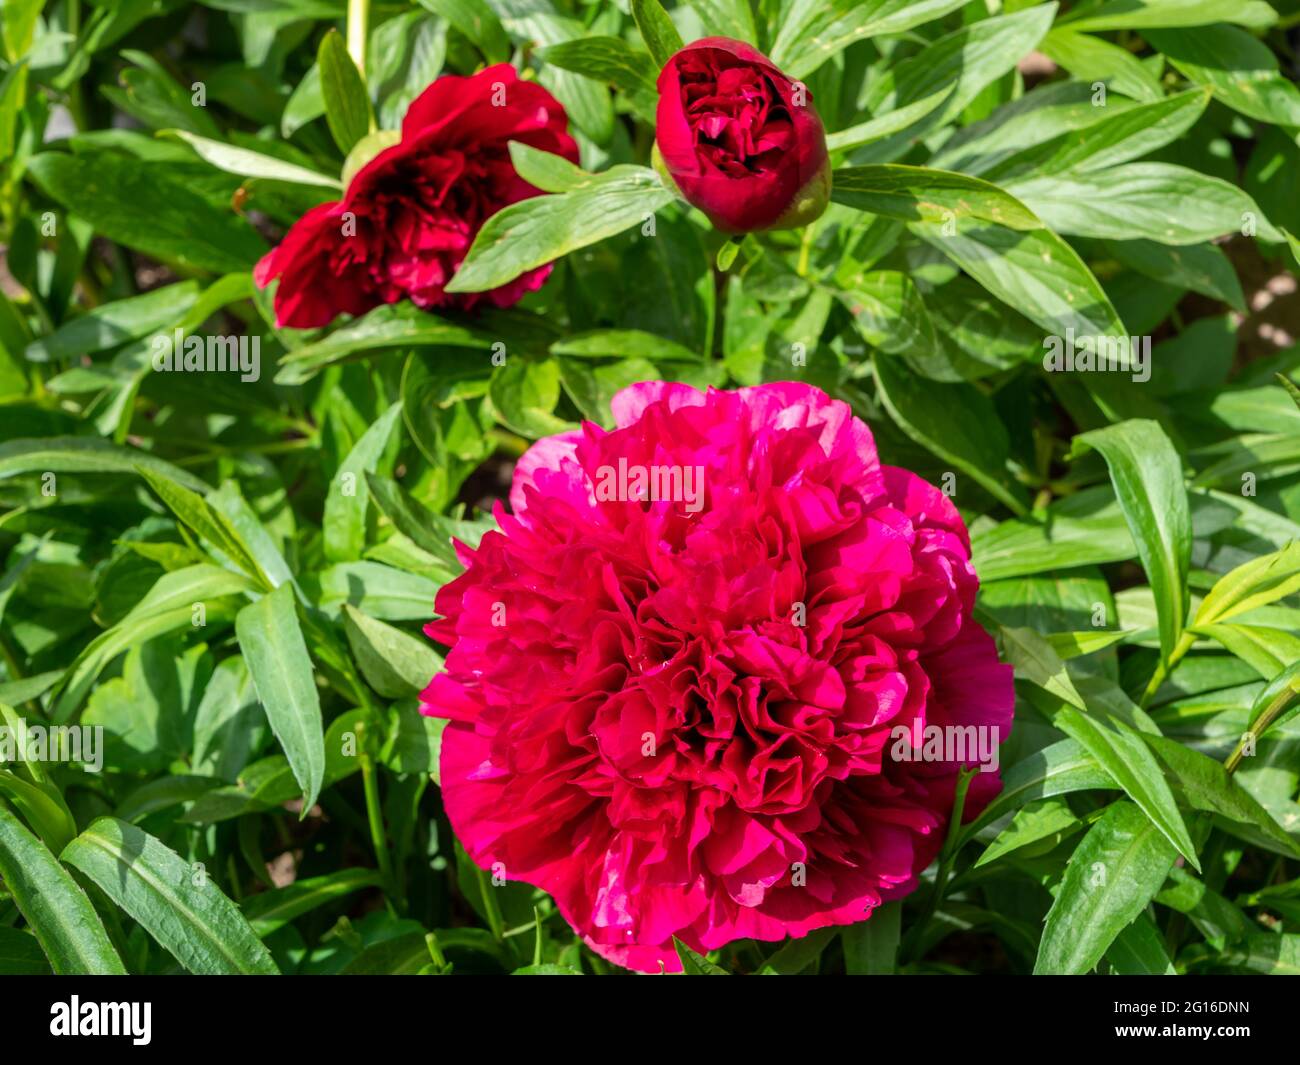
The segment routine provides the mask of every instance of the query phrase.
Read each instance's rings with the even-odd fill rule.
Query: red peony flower
[[[724,393],[655,382],[627,388],[614,399],[615,431],[595,427],[539,441],[517,464],[510,504],[476,550],[457,546],[467,571],[439,591],[428,635],[452,649],[424,695],[424,713],[450,719],[441,742],[441,787],[451,825],[475,862],[549,891],[566,919],[601,955],[634,969],[678,971],[672,936],[703,952],[744,936],[769,941],[864,919],[882,902],[909,892],[942,846],[959,767],[974,763],[975,735],[1003,738],[1012,724],[1012,670],[998,662],[993,639],[970,617],[977,586],[964,522],[945,495],[907,470],[880,466],[870,430],[842,403],[805,384],[781,383]],[[1001,787],[996,771],[976,773],[965,810],[973,817]],[[929,742],[932,736],[967,736],[965,754]]]
[[[820,216],[828,202],[831,180],[824,130],[806,87],[789,79],[759,52],[743,42],[717,37],[697,40],[672,56],[659,74],[656,137],[660,168],[691,204],[701,209],[720,230],[735,233],[802,226]]]
[[[259,262],[253,276],[260,287],[279,277],[274,307],[278,325],[302,328],[324,326],[340,313],[360,314],[380,304],[409,299],[420,308],[450,307],[467,311],[484,299],[496,306],[509,306],[544,283],[551,265],[542,266],[493,291],[450,295],[444,290],[486,219],[504,207],[540,192],[518,175],[509,157],[508,142],[512,140],[577,161],[578,153],[563,108],[540,84],[519,80],[512,66],[501,63],[469,77],[441,76],[410,104],[402,125],[400,142],[376,155],[350,181],[343,200],[316,206],[296,222],[282,242]]]

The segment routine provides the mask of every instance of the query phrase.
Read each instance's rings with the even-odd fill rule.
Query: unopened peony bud
[[[653,159],[656,169],[687,201],[705,213],[719,230],[730,233],[801,227],[821,216],[829,200],[831,180],[824,130],[807,87],[788,78],[764,56],[745,43],[715,36],[694,42],[671,57],[659,75],[656,144]]]

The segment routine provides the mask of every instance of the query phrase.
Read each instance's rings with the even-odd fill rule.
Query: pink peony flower
[[[614,397],[615,430],[592,426],[537,442],[517,464],[510,503],[476,551],[458,545],[467,572],[440,590],[427,634],[452,650],[424,694],[424,713],[450,719],[442,738],[441,785],[450,823],[474,861],[550,892],[567,921],[604,957],[634,969],[679,971],[672,936],[703,952],[743,937],[772,940],[863,920],[881,903],[908,893],[942,846],[959,767],[978,759],[903,760],[895,731],[906,729],[920,749],[929,726],[975,726],[1004,739],[1012,723],[1012,670],[998,662],[993,640],[970,616],[977,587],[965,525],[946,496],[907,470],[880,466],[871,433],[846,405],[803,383],[779,383],[727,392],[654,382],[631,386]],[[974,816],[1000,788],[997,772],[979,772],[972,782],[966,814]]]

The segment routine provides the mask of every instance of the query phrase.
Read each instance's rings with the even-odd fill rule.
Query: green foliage
[[[442,723],[419,715],[419,698],[444,656],[419,630],[461,567],[455,543],[478,544],[517,458],[535,438],[609,420],[609,398],[627,383],[654,378],[721,387],[803,379],[850,403],[874,431],[883,461],[915,470],[949,494],[970,527],[981,618],[1016,671],[1016,727],[1001,749],[1002,793],[952,834],[915,892],[858,923],[784,944],[736,942],[706,957],[675,944],[686,974],[1005,972],[1295,973],[1300,966],[1300,312],[1293,273],[1300,222],[1300,121],[1291,0],[1095,0],[1083,4],[946,0],[597,0],[431,0],[371,6],[359,40],[339,4],[67,4],[14,0],[0,27],[0,504],[0,716],[8,732],[65,724],[103,728],[102,767],[22,758],[0,767],[0,973],[604,973],[618,970],[583,946],[543,891],[478,870],[451,834],[438,791]],[[407,105],[434,78],[504,61],[546,86],[566,107],[582,166],[515,144],[513,164],[538,190],[485,223],[448,290],[483,293],[554,262],[549,281],[514,307],[457,314],[394,303],[314,331],[279,327],[252,270],[295,218],[340,193],[361,165],[394,141]],[[806,86],[825,125],[834,173],[831,208],[803,230],[727,238],[680,200],[651,165],[659,67],[684,43],[715,33],[747,40]],[[180,335],[245,338],[258,360],[238,370],[158,370],[158,341]],[[1107,341],[1087,360],[1053,362],[1053,347],[1078,336]],[[1129,336],[1150,361],[1116,364]]]

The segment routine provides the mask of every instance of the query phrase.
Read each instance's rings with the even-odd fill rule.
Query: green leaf
[[[1064,234],[1116,240],[1145,239],[1172,245],[1193,244],[1240,231],[1248,215],[1255,215],[1261,235],[1268,239],[1280,239],[1248,195],[1232,183],[1179,166],[1153,162],[1125,164],[1104,170],[1026,177],[1007,184],[1007,190],[1028,205],[1051,229]],[[1170,203],[1180,204],[1179,211],[1170,211]]]
[[[250,760],[262,737],[261,726],[265,716],[259,705],[243,657],[235,655],[218,663],[203,693],[195,714],[190,765],[195,772],[209,773],[222,780],[232,781]],[[119,807],[117,816],[131,820]]]
[[[556,360],[550,359],[540,361],[516,357],[509,359],[494,371],[489,386],[489,396],[502,422],[515,431],[533,439],[554,434],[573,428],[568,423],[554,416],[553,412],[560,395],[560,372]]]
[[[359,890],[381,886],[382,878],[377,871],[358,868],[346,868],[327,874],[298,880],[287,886],[253,896],[242,903],[243,914],[256,935],[265,937],[302,915]]]
[[[1300,693],[1300,658],[1297,658],[1270,678],[1270,682],[1257,696],[1251,708],[1248,731],[1258,737],[1263,734],[1263,729],[1258,728],[1265,713],[1284,692]],[[1264,728],[1275,727],[1283,723],[1300,712],[1300,700],[1291,702],[1290,707],[1268,722],[1264,723]]]
[[[49,975],[52,971],[38,940],[32,934],[13,928],[0,926],[0,976],[26,976]]]
[[[705,36],[722,36],[756,45],[758,39],[753,11],[748,0],[689,0],[705,29]]]
[[[831,152],[846,152],[872,143],[903,131],[928,115],[947,101],[954,91],[951,87],[944,87],[926,97],[896,109],[877,115],[863,123],[826,135],[827,149]]]
[[[36,339],[25,348],[24,357],[32,362],[54,362],[99,352],[148,335],[169,325],[187,311],[198,298],[199,287],[196,282],[188,281],[162,287],[147,293],[103,304],[67,322],[49,335]]]
[[[1049,32],[1040,45],[1042,52],[1081,81],[1104,80],[1116,91],[1137,100],[1152,101],[1160,99],[1164,94],[1159,80],[1135,55],[1124,48],[1105,40],[1074,31],[1073,27],[1058,25]]]
[[[414,975],[430,962],[430,955],[424,932],[399,935],[367,946],[341,970],[341,975]]]
[[[321,90],[327,123],[334,141],[345,155],[374,128],[374,119],[365,83],[347,50],[346,43],[337,30],[330,29],[322,39],[317,54]]]
[[[539,80],[564,106],[572,126],[599,145],[607,145],[614,133],[614,114],[610,97],[606,88],[588,78],[551,66],[541,69]],[[588,27],[577,18],[558,13],[550,0],[502,0],[498,5],[504,26],[513,38],[547,46],[588,35]]]
[[[1300,636],[1290,631],[1259,625],[1230,623],[1197,626],[1196,635],[1208,637],[1217,641],[1233,654],[1249,664],[1263,678],[1272,678],[1290,664],[1300,659]]]
[[[414,499],[395,481],[369,472],[366,477],[369,489],[380,509],[397,530],[419,547],[450,567],[459,567],[454,546],[449,542],[453,532],[445,519]]]
[[[963,0],[784,0],[777,21],[778,30],[771,51],[773,62],[791,78],[800,79],[808,76],[830,58],[857,41],[889,34],[899,34],[930,21],[938,19],[963,6]]]
[[[0,875],[14,903],[32,929],[55,973],[61,975],[90,974],[124,975],[126,970],[87,896],[45,846],[23,826],[4,804],[0,801]]]
[[[393,704],[389,711],[389,733],[380,755],[381,762],[398,774],[415,773],[429,775],[435,784],[440,784],[440,764],[441,738],[447,724],[445,719],[428,717],[422,713],[417,699],[403,699]]]
[[[1034,968],[1034,974],[1081,974],[1094,969],[1118,934],[1140,914],[1165,881],[1176,853],[1147,817],[1132,803],[1119,801],[1110,805],[1081,841],[1071,857],[1055,901],[1048,913]]]
[[[396,699],[419,695],[443,665],[442,659],[425,640],[409,635],[401,630],[370,617],[350,605],[343,607],[347,637],[359,668],[369,684],[383,697]]]
[[[847,975],[892,975],[896,970],[896,960],[900,937],[902,903],[896,901],[877,905],[868,919],[844,928],[841,933]]]
[[[1203,26],[1223,22],[1261,29],[1277,22],[1277,14],[1270,5],[1262,0],[1109,0],[1103,4],[1086,6],[1062,19],[1072,30],[1105,30]]]
[[[1280,550],[1243,563],[1219,579],[1202,600],[1195,614],[1193,625],[1198,626],[1219,623],[1300,592],[1300,540],[1289,544]]]
[[[641,382],[657,379],[660,375],[654,364],[639,358],[626,359],[611,363],[593,364],[584,360],[560,358],[558,364],[563,387],[583,416],[607,428],[613,428],[611,405],[614,396],[626,387]]]
[[[138,470],[156,494],[181,521],[225,556],[247,575],[268,589],[273,584],[228,518],[209,504],[202,496],[167,477],[141,465]]]
[[[42,7],[42,0],[13,0],[5,4],[0,21],[5,56],[11,64],[24,57],[31,50]]]
[[[167,131],[191,146],[202,159],[220,170],[247,178],[260,178],[318,187],[339,191],[343,188],[339,180],[274,157],[217,141],[178,129]]]
[[[1070,677],[1068,670],[1050,642],[1034,630],[1026,628],[1004,627],[1000,631],[1003,656],[1013,665],[1016,675],[1037,685],[1068,704],[1086,712],[1086,705]]]
[[[241,816],[248,813],[266,811],[293,799],[298,790],[291,767],[283,756],[275,755],[255,762],[240,772],[238,783],[206,792],[178,819],[182,822],[192,824],[211,824]]]
[[[1004,521],[991,529],[977,531],[972,538],[972,554],[982,583],[1059,569],[1127,560],[1135,557],[1137,552],[1121,510],[1108,488],[1083,491],[1067,497],[1031,517]]]
[[[519,176],[542,191],[550,193],[561,193],[589,186],[593,176],[562,156],[554,153],[537,149],[518,141],[511,141],[508,146],[512,161]]]
[[[331,561],[347,561],[359,559],[366,545],[366,526],[370,495],[366,482],[367,475],[374,473],[377,464],[388,446],[393,428],[401,415],[401,402],[396,402],[370,426],[350,451],[335,476],[330,479],[324,510],[322,527],[325,556]]]
[[[963,842],[972,838],[984,827],[1033,801],[1082,790],[1101,789],[1114,789],[1119,786],[1086,749],[1074,740],[1066,739],[1057,742],[1019,761],[1003,773],[1003,789],[980,816],[963,828]]]
[[[29,69],[27,63],[18,63],[9,66],[0,82],[0,158],[8,158],[13,156],[18,117],[26,100]]]
[[[1176,865],[1170,871],[1168,882],[1154,899],[1158,904],[1169,907],[1188,916],[1199,932],[1216,948],[1222,948],[1225,943],[1239,941],[1250,933],[1251,923],[1244,913],[1230,901],[1185,870]]]
[[[683,975],[730,975],[727,971],[709,961],[703,956],[694,951],[675,937],[673,937],[674,947],[683,967]]]
[[[343,187],[349,186],[356,174],[378,155],[401,141],[401,134],[399,130],[385,130],[381,129],[367,134],[358,141],[347,154],[342,170],[341,179]]]
[[[240,611],[236,619],[236,632],[243,655],[272,729],[285,752],[304,796],[301,817],[305,818],[317,800],[325,774],[325,749],[320,704],[310,659],[296,613],[293,588],[285,584]]]
[[[1243,482],[1241,474],[1253,473],[1261,480],[1290,475],[1300,468],[1300,433],[1246,433],[1226,441],[1215,453],[1224,453],[1223,457],[1202,469],[1193,480],[1195,486],[1218,485],[1231,486],[1240,492]]]
[[[815,930],[802,937],[789,940],[776,953],[769,957],[759,971],[760,975],[796,975],[817,962],[826,947],[835,937],[839,929],[831,927]]]
[[[1169,246],[1151,240],[1126,240],[1106,242],[1106,249],[1124,265],[1156,281],[1191,290],[1224,302],[1244,314],[1246,307],[1245,297],[1232,263],[1219,246],[1210,243],[1179,246]],[[1189,328],[1194,329],[1203,323],[1212,320],[1200,319]]]
[[[152,814],[194,801],[207,792],[221,785],[222,781],[213,777],[179,774],[158,778],[144,784],[129,794],[114,812],[114,816],[125,821],[136,823]]]
[[[151,936],[193,974],[272,975],[279,973],[268,951],[236,907],[217,887],[204,869],[189,862],[140,828],[111,817],[100,817],[66,847],[62,857],[96,883],[104,893],[145,928]]]
[[[551,963],[540,963],[513,970],[512,975],[569,976],[567,975],[579,976],[583,974],[578,971],[562,965]]]
[[[446,288],[447,292],[476,292],[494,289],[533,269],[647,221],[657,211],[674,200],[675,194],[664,186],[653,169],[620,164],[592,177],[583,185],[561,194],[531,197],[511,205],[496,213],[483,225],[463,262]]]
[[[282,137],[288,138],[308,123],[324,114],[324,103],[321,89],[319,67],[314,61],[293,91],[285,105],[280,120],[280,132]]]
[[[1062,799],[1049,799],[1022,808],[1011,821],[985,850],[974,864],[976,868],[986,865],[1007,854],[1026,846],[1055,838],[1059,840],[1079,824],[1068,804]]]
[[[231,210],[218,208],[184,180],[152,162],[105,151],[75,155],[47,151],[28,160],[27,169],[43,192],[92,225],[98,233],[128,247],[184,268],[229,273],[249,270],[266,251],[266,245],[251,226]]]
[[[901,355],[917,372],[940,379],[948,377],[926,372],[930,366],[944,357],[935,325],[918,286],[906,272],[891,270],[872,270],[844,282],[838,298],[853,316],[854,327],[866,342],[883,353]]]
[[[1070,130],[1009,155],[983,171],[986,180],[1003,184],[1021,177],[1032,179],[1067,173],[1076,176],[1106,170],[1108,176],[1099,176],[1098,181],[1104,184],[1115,179],[1115,172],[1108,169],[1138,158],[1175,141],[1186,133],[1205,111],[1210,96],[1203,90],[1193,90],[1145,104],[1117,109],[1099,121],[1077,130]]]
[[[452,348],[490,349],[495,338],[474,327],[455,323],[420,310],[410,303],[404,302],[380,306],[336,329],[326,337],[299,347],[283,356],[275,383],[291,385],[306,383],[328,366],[354,359],[380,349],[416,346],[446,346]]]
[[[1295,404],[1300,410],[1300,388],[1287,377],[1279,372],[1275,377],[1279,384],[1281,384]]]
[[[683,45],[682,38],[659,0],[631,0],[631,12],[649,53],[655,65],[656,73]]]
[[[341,610],[343,604],[349,603],[373,617],[391,621],[428,620],[439,585],[430,579],[375,562],[339,563],[320,574],[321,596],[319,602],[321,609],[332,615]]]
[[[1163,937],[1156,925],[1147,914],[1142,913],[1130,924],[1121,930],[1104,955],[1117,975],[1176,975],[1176,970],[1166,950]]]
[[[1052,714],[1052,723],[1083,745],[1099,766],[1120,786],[1171,844],[1199,871],[1200,866],[1195,847],[1165,777],[1153,755],[1144,742],[1145,735],[1120,720],[1112,719],[1110,727],[1066,704]]]
[[[871,79],[861,102],[869,114],[880,115],[906,107],[941,91],[948,92],[947,102],[930,113],[917,127],[865,148],[871,159],[854,157],[854,162],[887,161],[905,153],[917,138],[956,119],[985,87],[1012,71],[1018,62],[1036,47],[1050,27],[1058,5],[1047,3],[1009,14],[987,18],[961,28],[928,45],[917,54],[885,69],[880,77]]]
[[[1216,98],[1229,107],[1251,118],[1287,127],[1300,126],[1300,90],[1294,82],[1279,72],[1277,58],[1269,47],[1244,30],[1230,25],[1217,25],[1211,33],[1187,29],[1148,30],[1142,36],[1192,82],[1210,87]]]
[[[1130,630],[1101,631],[1087,631],[1052,633],[1048,638],[1048,642],[1062,659],[1069,659],[1089,655],[1122,641],[1133,634]]]
[[[490,63],[508,62],[511,52],[510,41],[498,17],[486,0],[418,0],[425,8],[447,19],[455,28],[475,45]]]
[[[1257,828],[1287,852],[1300,858],[1300,844],[1283,829],[1262,805],[1229,774],[1223,764],[1174,740],[1162,736],[1144,735],[1145,740],[1169,772],[1190,805],[1196,809],[1208,811],[1237,822]]]
[[[600,329],[574,333],[550,345],[551,354],[585,358],[634,358],[658,362],[696,362],[700,360],[700,354],[670,339],[651,333],[633,329]]]
[[[37,832],[43,843],[55,854],[76,834],[76,824],[58,788],[50,783],[33,783],[5,769],[0,768],[0,796],[8,798]],[[6,714],[10,730],[15,721]]]
[[[52,719],[60,724],[70,720],[106,666],[122,652],[157,636],[194,626],[197,605],[204,608],[207,623],[210,627],[234,610],[227,611],[227,599],[253,591],[255,586],[246,577],[223,568],[200,563],[161,576],[143,599],[118,623],[97,636],[80,651],[55,688]]]
[[[1300,975],[1300,934],[1272,934],[1264,932],[1251,932],[1243,942],[1225,947],[1223,951],[1210,959],[1215,966],[1270,975]]]
[[[1042,328],[1049,335],[1062,336],[1072,329],[1077,336],[1128,336],[1128,332],[1102,286],[1072,246],[1048,229],[1020,231],[990,224],[979,224],[945,229],[942,224],[913,223],[912,231],[973,277],[988,292]]]
[[[537,56],[545,62],[614,86],[626,93],[638,115],[652,124],[656,117],[658,94],[656,84],[657,68],[649,54],[638,50],[621,38],[606,36],[587,36],[552,44],[540,50]]]
[[[1007,467],[1009,441],[1004,427],[991,401],[974,386],[967,384],[943,384],[921,378],[908,370],[899,359],[878,356],[874,361],[875,376],[881,400],[893,418],[909,436],[976,481],[981,487],[1018,514],[1028,513],[1028,501],[1023,489],[1013,481]]]
[[[1154,594],[1158,614],[1162,655],[1167,661],[1181,637],[1189,606],[1188,579],[1192,537],[1191,519],[1179,456],[1163,430],[1155,421],[1132,420],[1076,436],[1072,454],[1077,455],[1091,447],[1100,452],[1108,465],[1113,486]]]
[[[1043,225],[1035,215],[1011,195],[991,183],[959,173],[917,167],[889,164],[844,168],[833,173],[832,200],[846,206],[905,221],[923,221],[961,226],[968,221],[992,223],[1018,230],[1038,229]]]
[[[53,436],[43,438],[10,440],[0,444],[0,481],[17,475],[35,473],[118,473],[134,475],[145,469],[193,491],[208,492],[210,487],[189,473],[147,452],[114,444],[102,439],[90,437]]]

